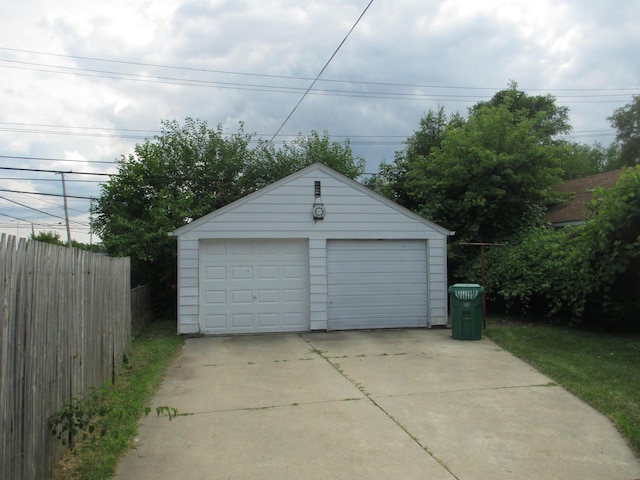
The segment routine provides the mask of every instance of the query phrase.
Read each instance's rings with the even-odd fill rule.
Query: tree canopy
[[[442,108],[435,112],[431,111],[422,119],[419,130],[408,139],[405,151],[399,152],[392,165],[382,164],[379,179],[372,185],[382,193],[436,222],[456,232],[456,240],[485,242],[503,240],[523,228],[540,221],[545,212],[545,207],[554,197],[553,186],[560,182],[563,173],[558,154],[560,146],[553,136],[570,131],[567,109],[556,106],[552,96],[531,97],[518,90],[516,84],[511,84],[509,89],[498,92],[490,101],[472,106],[466,119],[457,114],[446,116]]]
[[[332,142],[326,132],[322,134],[314,132],[308,137],[299,136],[296,140],[278,149],[268,142],[254,142],[253,135],[245,133],[241,123],[237,133],[225,135],[220,127],[210,128],[205,121],[187,118],[182,125],[176,121],[163,121],[161,134],[135,146],[133,153],[122,157],[118,162],[118,173],[102,186],[101,196],[92,206],[94,231],[101,237],[107,253],[116,256],[130,256],[132,260],[132,285],[146,283],[165,288],[175,282],[176,244],[168,233],[196,218],[211,212],[315,162],[322,162],[353,179],[364,172],[364,159],[354,157],[348,142],[342,143]]]
[[[634,95],[631,102],[625,106],[614,111],[614,113],[608,118],[612,126],[617,130],[616,139],[620,146],[620,166],[632,166],[640,163],[640,95]]]

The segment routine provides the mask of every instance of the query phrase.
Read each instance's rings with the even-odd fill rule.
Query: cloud
[[[0,23],[0,102],[0,155],[66,159],[67,163],[29,159],[1,159],[0,164],[33,168],[71,168],[76,171],[115,172],[114,160],[131,152],[134,145],[159,132],[161,119],[202,118],[232,134],[243,121],[246,130],[270,139],[368,4],[367,0],[247,0],[241,1],[185,0],[89,2],[76,0],[53,4],[42,0],[26,0],[6,5]],[[468,106],[487,99],[513,79],[530,94],[555,94],[560,105],[569,105],[577,141],[610,143],[614,136],[606,117],[639,93],[640,58],[635,51],[640,41],[636,21],[640,16],[640,2],[487,0],[398,0],[394,2],[374,2],[312,90],[282,130],[283,137],[325,130],[337,140],[351,135],[355,154],[366,157],[368,171],[375,171],[380,161],[391,160],[428,110],[443,105],[447,111],[465,113]],[[99,195],[99,184],[75,182],[71,177],[68,191]],[[41,181],[30,184],[38,191],[47,183]],[[12,208],[14,218],[28,215]],[[88,202],[73,208],[87,212]],[[28,203],[34,196],[15,195]],[[0,202],[0,214],[10,207]],[[4,226],[15,221],[0,217]]]

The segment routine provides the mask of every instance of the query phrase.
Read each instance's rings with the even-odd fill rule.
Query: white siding
[[[183,334],[192,334],[200,332],[199,321],[199,303],[198,288],[199,282],[198,278],[199,274],[198,263],[198,248],[199,244],[198,240],[191,240],[179,237],[178,244],[178,333]],[[193,290],[195,286],[195,295]]]
[[[442,237],[428,242],[428,261],[429,311],[430,326],[447,325],[448,310],[447,264],[447,246],[446,237]]]
[[[179,237],[178,250],[179,333],[192,333],[198,326],[198,313],[193,311],[194,301],[193,295],[198,279],[198,244],[201,239],[271,239],[301,238],[308,239],[309,251],[309,308],[310,328],[314,330],[327,328],[327,292],[326,247],[328,239],[374,239],[427,240],[428,252],[429,318],[432,325],[445,325],[447,320],[446,255],[446,230],[429,222],[381,197],[362,186],[321,165],[314,165],[304,170],[189,224],[174,233]],[[314,181],[321,181],[322,199],[327,212],[324,220],[314,221],[311,213],[314,200]]]
[[[309,243],[309,285],[310,291],[310,326],[311,330],[317,330],[326,329],[327,321],[327,277],[326,254],[326,239],[312,239]]]

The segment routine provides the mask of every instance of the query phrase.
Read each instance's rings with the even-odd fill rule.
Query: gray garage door
[[[410,240],[406,241],[386,240],[381,241],[359,240],[336,240],[328,242],[327,260],[328,278],[328,327],[332,330],[409,327],[424,327],[428,326],[427,309],[427,256],[426,241]]]
[[[200,319],[202,332],[207,334],[303,331],[308,329],[308,246],[305,240],[214,240],[202,242],[200,249]]]

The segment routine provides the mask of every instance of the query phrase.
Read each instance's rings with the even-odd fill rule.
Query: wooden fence
[[[0,245],[0,479],[45,479],[64,451],[63,444],[49,432],[48,418],[65,404],[93,386],[98,387],[111,380],[122,364],[123,355],[130,346],[131,337],[130,304],[130,258],[114,258],[83,251],[2,235]]]
[[[147,284],[133,288],[131,291],[131,328],[133,336],[137,336],[148,326],[152,319],[151,298],[151,289]]]

